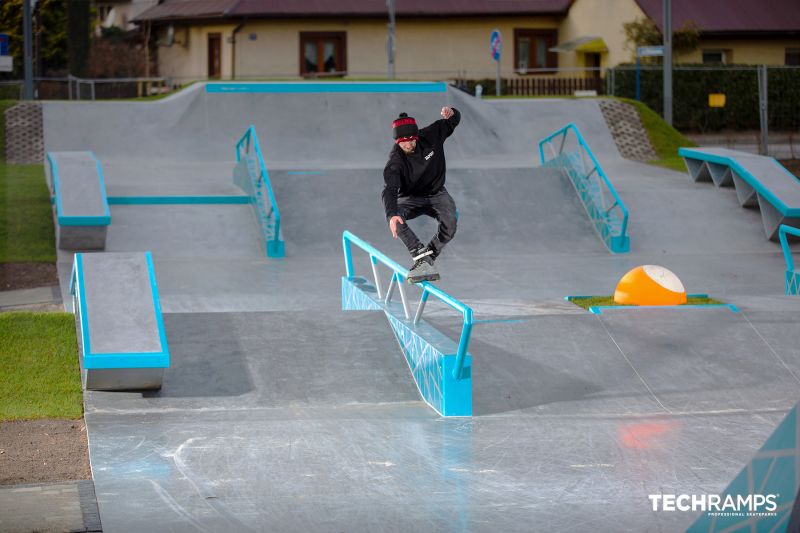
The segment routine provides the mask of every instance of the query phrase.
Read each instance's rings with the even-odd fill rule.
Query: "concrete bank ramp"
[[[204,84],[199,84],[157,102],[44,103],[45,150],[93,150],[102,161],[112,156],[138,156],[157,159],[210,160],[233,159],[233,146],[250,125],[255,125],[269,166],[273,168],[382,168],[391,143],[391,122],[401,112],[407,112],[416,118],[421,127],[437,120],[442,106],[455,106],[463,112],[463,121],[448,147],[452,156],[466,166],[531,166],[537,153],[536,142],[571,121],[577,124],[598,154],[618,155],[596,100],[581,101],[552,99],[521,103],[496,103],[476,99],[456,89],[448,88],[444,93],[248,94],[228,94],[206,93]]]
[[[708,413],[785,410],[795,404],[800,380],[800,353],[790,347],[792,336],[791,327],[779,328],[777,324],[793,320],[791,312],[766,311],[735,313],[727,308],[712,309],[630,309],[608,310],[601,315],[558,315],[496,319],[475,325],[469,351],[473,356],[474,410],[476,415],[515,412],[530,412],[544,415],[675,416]],[[459,335],[459,325],[442,317],[429,319],[449,336]]]

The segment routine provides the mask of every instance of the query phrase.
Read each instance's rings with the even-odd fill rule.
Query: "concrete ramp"
[[[177,94],[156,102],[109,102],[76,105],[68,103],[46,102],[43,110],[46,150],[93,150],[99,157],[136,155],[154,158],[213,161],[232,157],[234,145],[248,127],[253,124],[264,142],[262,147],[270,169],[337,168],[382,168],[391,143],[391,122],[402,111],[415,117],[420,125],[426,125],[440,118],[439,111],[445,105],[459,107],[464,117],[458,133],[448,144],[453,156],[452,163],[471,167],[534,166],[535,142],[571,121],[575,121],[597,153],[618,154],[596,101],[550,100],[502,105],[480,100],[451,87],[442,93],[258,94],[231,94],[207,93],[205,84],[197,84]]]
[[[156,409],[175,409],[221,411],[229,409],[329,408],[360,404],[421,402],[414,384],[407,377],[408,369],[384,317],[364,312],[330,314],[322,312],[300,312],[164,314],[164,323],[170,342],[172,365],[165,377],[161,390],[144,396],[95,392],[87,392],[87,412],[111,411],[122,413],[134,413]]]
[[[781,330],[769,326],[769,321],[782,320],[776,312],[755,314],[755,318],[726,309],[632,309],[604,310],[603,315],[557,315],[476,321],[470,350],[473,355],[474,413],[491,414],[515,411],[557,415],[587,414],[613,416],[634,415],[671,415],[680,417],[694,413],[743,412],[753,410],[785,410],[795,404],[800,377],[800,354],[777,341],[792,342],[789,327]],[[460,328],[437,317],[433,322],[449,336],[456,335]]]
[[[523,169],[499,169],[455,169],[448,171],[447,188],[456,201],[459,216],[457,237],[444,253],[451,256],[465,256],[500,254],[507,256],[538,254],[602,253],[605,249],[598,241],[569,181],[558,170],[537,168]],[[343,230],[357,227],[367,241],[397,256],[401,263],[407,262],[405,247],[389,233],[380,196],[383,188],[383,170],[334,170],[311,174],[295,174],[284,171],[274,172],[271,177],[283,216],[283,231],[288,245],[289,255],[300,256],[337,254],[341,248],[340,238]],[[426,216],[408,222],[421,239],[429,239],[436,233],[436,222]]]

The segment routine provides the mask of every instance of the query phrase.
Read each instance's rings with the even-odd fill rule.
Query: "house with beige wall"
[[[328,0],[163,0],[134,18],[134,22],[151,31],[158,44],[159,74],[179,83],[200,79],[277,79],[307,77],[346,76],[353,78],[384,78],[388,76],[387,32],[388,16],[385,1],[355,0],[345,3]],[[490,56],[489,39],[493,29],[502,32],[503,48],[500,65],[503,78],[597,77],[605,69],[633,60],[632,47],[625,42],[623,23],[650,18],[660,27],[662,0],[463,0],[454,4],[418,0],[396,0],[395,75],[401,79],[494,78],[497,65]],[[673,29],[691,20],[700,28],[700,42],[696,50],[674,58],[676,63],[800,64],[800,13],[795,0],[770,0],[770,10],[753,0],[673,0]]]

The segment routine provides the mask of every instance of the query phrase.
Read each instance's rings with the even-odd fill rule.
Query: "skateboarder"
[[[409,273],[408,282],[436,281],[441,278],[434,265],[434,261],[448,242],[453,239],[456,232],[456,207],[453,199],[444,187],[446,167],[443,144],[460,122],[460,111],[450,107],[443,107],[440,114],[443,118],[420,130],[417,125],[415,119],[402,112],[393,123],[393,135],[395,142],[384,170],[384,186],[382,197],[389,228],[394,238],[400,237],[408,249],[414,262]],[[406,222],[422,215],[433,217],[438,221],[438,232],[427,245],[423,245]]]

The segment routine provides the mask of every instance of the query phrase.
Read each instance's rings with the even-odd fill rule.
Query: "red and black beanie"
[[[418,139],[418,134],[419,130],[415,120],[413,117],[409,117],[407,113],[400,113],[399,117],[392,122],[393,132],[393,136],[396,143]]]

